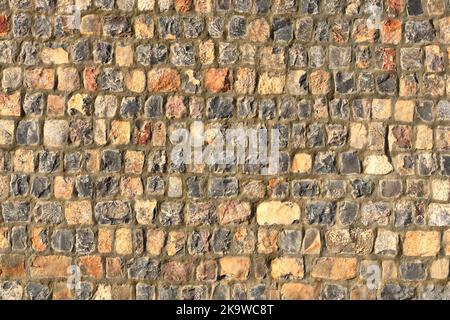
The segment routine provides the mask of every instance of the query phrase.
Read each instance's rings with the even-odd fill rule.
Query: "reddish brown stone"
[[[183,117],[186,116],[187,112],[187,108],[184,102],[184,98],[179,96],[169,96],[166,105],[166,117],[171,119],[176,118],[178,119]]]
[[[6,15],[2,14],[0,16],[0,36],[4,36],[8,34],[8,28],[9,30],[8,24],[8,20]]]
[[[181,12],[184,13],[190,11],[190,10],[192,6],[192,0],[175,0],[175,9],[177,12]]]
[[[83,76],[84,88],[89,91],[96,91],[97,89],[97,85],[96,80],[98,73],[97,74],[97,69],[94,67],[86,67],[83,72]]]
[[[65,256],[50,255],[48,256],[36,256],[32,258],[31,263],[30,271],[31,277],[36,278],[52,278],[67,277],[71,274],[68,271],[69,266],[72,265],[72,258]]]
[[[234,223],[238,223],[249,219],[251,215],[251,207],[249,203],[245,202],[241,202],[233,200],[225,201],[219,204],[218,209],[218,214],[219,222],[222,224]]]
[[[11,277],[16,278],[25,277],[25,259],[23,255],[13,255],[5,254],[0,256],[0,278]]]
[[[230,72],[228,68],[210,68],[205,71],[204,76],[204,85],[206,89],[210,91],[215,93],[228,91],[231,87]]]
[[[87,276],[93,278],[101,278],[103,274],[103,270],[102,259],[100,256],[83,256],[79,258],[79,266],[81,270],[83,276]]]
[[[161,68],[159,69],[154,69],[148,72],[147,80],[148,82],[148,88],[150,92],[177,92],[181,85],[181,77],[176,69],[166,68]]]
[[[193,267],[192,262],[188,261],[169,261],[163,265],[163,271],[162,269],[163,276],[166,281],[173,282],[188,282],[190,279],[193,272]]]

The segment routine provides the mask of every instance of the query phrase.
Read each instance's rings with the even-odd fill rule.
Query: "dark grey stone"
[[[109,176],[104,176],[106,177],[101,177],[97,178],[97,180],[95,184],[95,188],[96,196],[100,198],[111,197],[117,195],[119,188],[119,177]]]
[[[237,196],[239,191],[239,187],[237,179],[233,177],[227,177],[223,178],[215,177],[217,178],[213,178],[210,180],[209,191],[209,196],[214,197],[228,197]]]
[[[319,187],[316,181],[316,180],[309,179],[305,179],[303,180],[293,180],[291,184],[292,184],[292,195],[294,198],[313,197],[318,195],[319,193]]]
[[[26,227],[24,226],[17,226],[12,228],[11,235],[11,246],[13,250],[21,251],[26,249],[27,247],[27,234]]]
[[[274,100],[272,99],[264,99],[259,102],[259,118],[264,120],[267,119],[272,119],[275,117],[276,111],[276,105]]]
[[[103,20],[103,35],[105,36],[116,37],[123,37],[127,36],[131,34],[131,24],[129,18],[128,18],[124,16],[106,16]]]
[[[57,202],[37,202],[34,209],[34,219],[37,223],[52,224],[58,224],[62,222],[63,218],[63,209],[61,204]]]
[[[239,59],[240,53],[236,44],[232,43],[219,43],[219,63],[221,64],[228,65],[236,63]]]
[[[75,287],[75,296],[77,300],[90,300],[93,294],[93,285],[92,283],[83,281],[79,284],[80,285]]]
[[[183,219],[183,210],[184,206],[183,202],[172,202],[166,201],[162,203],[161,203],[159,211],[159,220],[161,224],[161,225],[168,226],[179,225],[182,223]]]
[[[352,72],[338,71],[340,72],[336,72],[335,77],[335,84],[336,92],[343,94],[349,94],[354,93],[355,89],[355,82],[354,73]],[[380,88],[380,83],[378,83]]]
[[[339,171],[343,174],[357,174],[361,173],[361,164],[358,155],[359,154],[355,151],[351,151],[347,152],[344,152],[340,154],[341,170]]]
[[[425,280],[427,273],[425,265],[420,261],[410,261],[408,262],[402,262],[400,265],[400,272],[402,279],[409,281],[414,281]]]
[[[407,0],[406,6],[407,12],[409,16],[417,16],[423,14],[423,9],[421,0]]]
[[[196,61],[195,56],[194,45],[191,43],[176,43],[171,45],[170,50],[171,54],[170,55],[171,63],[177,66],[190,66],[194,65]]]
[[[155,300],[156,293],[155,286],[149,284],[143,283],[137,283],[136,286],[136,300]]]
[[[205,179],[201,177],[193,176],[192,177],[188,177],[186,180],[187,196],[190,198],[199,198],[203,196],[204,194]]]
[[[95,251],[96,245],[96,241],[94,232],[91,229],[87,228],[83,228],[81,229],[77,229],[76,232],[76,242],[75,244],[77,253],[82,254],[89,254]]]
[[[81,152],[69,152],[71,153],[66,153],[64,159],[64,167],[65,171],[72,172],[76,172],[80,170],[81,169],[82,161],[82,156]]]
[[[209,35],[213,38],[220,38],[222,35],[224,30],[225,24],[224,18],[221,16],[213,16],[208,22],[208,31]]]
[[[160,300],[178,300],[179,298],[179,288],[178,286],[170,285],[162,285],[158,287],[159,299]]]
[[[93,182],[91,177],[86,175],[84,176],[78,176],[75,181],[75,189],[77,196],[81,198],[86,197],[91,197],[93,193]]]
[[[152,176],[147,178],[146,189],[147,194],[155,196],[158,195],[164,195],[165,189],[165,182],[163,178],[159,176]]]
[[[102,153],[101,165],[101,169],[106,171],[109,172],[116,172],[120,171],[122,166],[121,153],[119,150],[104,150]]]
[[[51,151],[45,150],[39,152],[38,157],[38,169],[40,173],[50,173],[54,172],[58,170],[60,165],[60,153]]]
[[[124,97],[121,102],[120,111],[120,113],[121,117],[126,118],[135,118],[139,116],[141,109],[141,105],[139,100],[138,97]]]
[[[356,198],[367,197],[371,195],[373,191],[373,182],[369,180],[360,179],[356,179],[351,181],[351,185],[350,183],[352,189],[351,193],[354,198]]]
[[[34,18],[32,30],[33,34],[35,37],[48,38],[51,36],[52,30],[51,21],[45,16],[37,16]]]
[[[405,38],[407,43],[422,43],[429,42],[434,40],[436,31],[431,21],[427,20],[421,21],[406,21],[405,26]]]
[[[228,35],[232,38],[240,38],[246,35],[246,21],[245,17],[241,16],[232,16],[229,23],[228,30]]]
[[[30,300],[48,300],[50,297],[50,290],[48,286],[44,284],[36,283],[28,283],[25,288],[26,293]]]
[[[113,92],[119,92],[123,90],[123,76],[122,72],[118,69],[110,68],[105,68],[99,75],[97,79],[98,87],[101,90],[107,90]]]
[[[76,41],[72,47],[71,54],[72,60],[75,62],[80,62],[89,60],[91,57],[91,52],[90,47],[89,40],[85,39],[77,41]]]
[[[98,41],[94,42],[94,48],[93,52],[94,62],[99,63],[106,64],[111,63],[113,55],[113,48],[112,44],[104,41]]]
[[[202,17],[196,16],[192,16],[194,17],[189,17],[183,18],[184,32],[185,37],[188,38],[199,38],[203,32],[205,27],[204,19]]]
[[[136,258],[131,260],[128,264],[127,270],[129,278],[135,280],[155,280],[158,278],[160,271],[160,266],[158,261],[156,260],[145,257]]]
[[[310,224],[333,225],[336,213],[336,203],[332,202],[324,201],[318,201],[316,202],[312,202],[306,205],[306,213],[307,223]]]
[[[50,196],[51,190],[51,181],[46,177],[35,177],[33,181],[31,191],[32,196],[36,197],[37,198],[47,198]]]
[[[208,100],[207,105],[207,110],[208,118],[211,119],[215,119],[219,118],[220,119],[229,118],[233,116],[234,106],[233,102],[233,98],[229,97],[225,97],[217,96]]]
[[[44,97],[43,93],[26,93],[25,96],[23,104],[23,108],[25,115],[34,115],[38,116],[43,114],[44,104]]]
[[[118,201],[109,201],[99,202],[95,205],[94,214],[95,212],[95,217],[99,224],[112,225],[127,223],[131,222],[132,215],[131,204],[127,201]]]
[[[181,34],[180,21],[178,17],[174,16],[167,16],[163,17],[159,17],[158,22],[158,32],[160,36],[160,38],[164,39],[169,37],[172,38],[179,38]]]
[[[40,143],[39,121],[35,120],[22,120],[17,124],[16,135],[16,140],[17,144],[24,145],[36,145]]]
[[[29,176],[25,175],[17,174],[12,174],[11,177],[10,185],[11,195],[15,197],[23,196],[27,195],[27,194],[29,190]]]
[[[65,229],[56,229],[55,231],[54,229],[51,239],[51,245],[54,250],[61,252],[71,252],[73,248],[74,244],[74,237],[71,230]]]
[[[325,152],[318,152],[315,157],[313,169],[315,173],[322,174],[336,173],[336,162],[335,155],[332,151],[329,151]]]
[[[335,284],[326,284],[322,292],[323,299],[326,300],[342,300],[346,299],[347,295],[347,288],[343,286]]]
[[[13,23],[13,33],[14,37],[24,37],[29,35],[31,27],[31,19],[29,15],[23,13],[14,14],[12,19]]]
[[[278,244],[280,249],[286,254],[296,254],[300,253],[301,246],[302,240],[302,234],[301,230],[283,230],[279,235],[278,240]]]
[[[163,105],[164,101],[162,96],[149,96],[144,105],[144,108],[145,116],[150,118],[155,117],[159,117],[163,115]]]
[[[188,240],[188,250],[189,254],[193,255],[207,253],[209,249],[209,243],[210,235],[209,230],[203,229],[199,230],[195,230],[190,233]]]
[[[358,205],[357,203],[345,201],[345,202],[340,203],[339,208],[339,214],[338,216],[341,223],[341,224],[345,225],[349,225],[353,224],[356,220],[356,218],[358,211]]]
[[[274,18],[273,22],[272,23],[272,29],[274,41],[291,41],[293,38],[293,29],[291,20],[283,18]]]
[[[413,287],[409,287],[402,284],[386,284],[381,290],[381,299],[384,300],[409,300],[414,298],[415,294],[415,290]]]
[[[219,254],[227,254],[230,249],[232,237],[232,235],[231,231],[227,229],[222,228],[220,229],[214,230],[212,238],[212,249],[214,253]]]

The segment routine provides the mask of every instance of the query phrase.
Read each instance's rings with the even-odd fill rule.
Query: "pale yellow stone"
[[[67,51],[62,48],[43,48],[41,52],[41,59],[44,64],[61,64],[68,63],[69,61],[69,55]]]
[[[302,279],[304,276],[304,268],[302,259],[291,257],[280,257],[272,260],[271,265],[271,275],[273,279],[287,279],[285,278],[294,279]]]
[[[129,122],[130,121],[122,120],[114,120],[116,121],[112,121],[111,126],[110,139],[111,143],[116,145],[125,144],[129,143],[130,139],[131,131],[131,126]]]
[[[93,297],[93,300],[112,300],[111,287],[110,285],[103,284],[99,284],[97,287],[97,289]]]
[[[366,145],[367,141],[367,129],[364,123],[352,123],[350,126],[350,134],[349,143],[352,148],[361,149]]]
[[[450,256],[450,229],[444,231],[443,236],[442,242],[443,244],[444,253],[446,256]]]
[[[151,225],[154,217],[155,207],[156,209],[157,201],[155,200],[136,200],[135,203],[135,207],[136,219],[139,224],[146,225]]]
[[[66,202],[65,209],[65,217],[68,225],[76,225],[91,224],[93,223],[92,212],[92,207],[90,201],[85,200],[81,201],[70,201]]]
[[[302,153],[297,153],[294,157],[292,165],[291,171],[295,173],[308,173],[311,171],[312,165],[312,157],[310,154]]]
[[[214,63],[215,56],[214,51],[214,41],[212,40],[206,40],[208,41],[201,42],[199,45],[199,56],[201,64],[206,65],[208,65]]]
[[[133,50],[131,45],[117,45],[115,50],[116,64],[119,66],[131,66],[133,63]]]
[[[132,232],[130,228],[120,228],[116,230],[115,239],[115,249],[116,253],[120,255],[124,255],[131,254],[132,252]]]
[[[431,180],[432,197],[434,200],[441,201],[446,201],[449,199],[450,189],[450,180],[438,179],[436,180]]]
[[[398,276],[397,266],[394,260],[383,260],[382,263],[382,279],[385,281],[396,280]]]
[[[391,116],[392,102],[390,99],[373,99],[372,104],[372,118],[378,120],[385,120],[389,118]]]
[[[127,88],[131,91],[137,93],[141,93],[144,91],[146,83],[146,79],[145,72],[142,70],[137,69],[129,71],[125,75],[125,83]]]
[[[285,82],[285,75],[280,73],[269,72],[265,72],[260,75],[258,86],[258,93],[263,95],[276,94],[282,94],[284,90]]]
[[[105,119],[97,119],[96,121],[95,119],[94,130],[94,142],[98,145],[105,145],[107,142],[106,133],[107,127],[107,123]]]
[[[272,201],[268,201],[262,203],[258,205],[257,210],[257,220],[258,224],[262,225],[283,224],[291,224],[296,221],[300,220],[300,208],[297,203],[291,202]]]
[[[430,270],[430,274],[431,278],[441,280],[447,279],[447,278],[449,274],[449,260],[445,258],[441,258],[434,261],[431,265]]]
[[[415,145],[416,149],[423,150],[431,150],[433,146],[433,129],[425,125],[420,125],[416,126],[416,136]]]
[[[382,155],[368,155],[364,160],[363,165],[365,169],[364,172],[367,174],[380,175],[384,175],[389,173],[393,171],[393,167],[386,156]]]
[[[236,257],[228,256],[222,258],[219,260],[220,268],[220,272],[221,276],[225,276],[229,279],[243,280],[247,279],[249,273],[250,265],[250,257]]]
[[[414,116],[415,102],[412,100],[398,100],[395,105],[395,108],[394,117],[396,121],[408,122],[412,122],[414,120]]]
[[[35,162],[34,151],[32,150],[19,149],[14,152],[13,164],[14,172],[16,173],[21,172],[30,173],[34,172],[35,168]]]
[[[77,112],[81,114],[82,115],[87,115],[88,108],[87,110],[86,105],[86,99],[88,99],[89,95],[85,94],[81,94],[79,93],[74,95],[69,99],[67,103],[67,107],[70,113],[73,114]]]
[[[14,120],[1,120],[0,118],[0,145],[8,145],[13,143],[14,139]]]
[[[440,231],[407,231],[403,243],[403,252],[404,256],[409,256],[426,257],[435,256],[439,252],[440,248]]]

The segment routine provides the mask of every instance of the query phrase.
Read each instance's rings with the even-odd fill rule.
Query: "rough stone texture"
[[[0,0],[0,300],[15,299],[326,299],[449,299],[450,213],[450,1],[444,0],[259,0]],[[279,155],[227,154],[226,162],[212,162],[223,158],[223,150],[214,147],[229,128],[278,129]],[[177,149],[185,131],[204,139],[194,144],[210,157],[200,164],[179,161],[189,151]],[[232,150],[257,144],[241,133],[232,138]],[[68,14],[66,6],[75,4],[80,10],[80,21]],[[82,280],[71,289],[66,284],[79,269]],[[374,8],[381,8],[381,19],[370,17]],[[380,270],[376,289],[368,286]]]

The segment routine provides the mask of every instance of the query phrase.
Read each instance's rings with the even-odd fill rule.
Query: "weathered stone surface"
[[[356,258],[317,258],[314,262],[312,267],[311,276],[315,278],[320,278],[330,280],[348,280],[356,277]]]
[[[220,268],[220,274],[230,279],[239,280],[246,280],[249,274],[250,264],[250,259],[247,257],[233,257],[224,257],[219,260]]]
[[[424,257],[435,256],[439,252],[440,248],[440,232],[436,231],[407,231],[403,243],[403,254],[406,256],[411,256]]]
[[[258,224],[263,225],[270,224],[268,225],[277,224],[290,224],[300,219],[300,208],[296,203],[290,202],[272,201],[264,202],[259,205],[257,209],[256,215]]]

